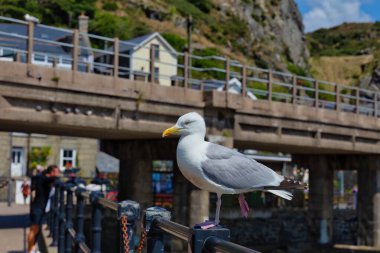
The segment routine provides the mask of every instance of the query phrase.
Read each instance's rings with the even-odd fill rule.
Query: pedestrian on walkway
[[[51,165],[39,175],[37,175],[32,178],[32,185],[31,189],[35,192],[34,197],[31,202],[30,217],[30,228],[28,236],[28,252],[30,253],[35,251],[35,246],[37,239],[38,235],[40,232],[41,227],[45,213],[45,209],[48,202],[50,192],[53,186],[55,180],[59,177],[60,173],[59,167],[55,165]]]
[[[25,178],[22,185],[21,186],[22,193],[24,200],[24,205],[28,204],[27,203],[27,199],[30,193],[30,185],[27,179],[28,178]]]

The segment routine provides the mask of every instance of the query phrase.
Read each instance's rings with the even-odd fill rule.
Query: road
[[[29,205],[20,205],[12,203],[11,207],[8,207],[6,202],[0,202],[0,253],[22,253],[26,252],[26,238],[28,230],[29,216]]]

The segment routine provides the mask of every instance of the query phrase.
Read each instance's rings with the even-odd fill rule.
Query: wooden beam
[[[113,71],[114,77],[118,77],[119,69],[119,38],[114,38],[114,58],[113,65],[114,73]],[[131,68],[130,70],[129,69],[131,75]]]
[[[72,70],[75,71],[78,69],[78,65],[79,47],[79,33],[78,29],[74,29],[73,36],[73,40],[72,59],[73,59],[72,64]]]
[[[269,102],[273,101],[272,100],[272,83],[273,79],[272,81],[273,77],[272,72],[271,70],[268,71],[267,86],[267,93],[268,93],[267,97]]]
[[[32,64],[33,55],[34,37],[34,23],[31,21],[29,21],[28,24],[28,38],[27,55],[27,62],[28,64]]]
[[[247,94],[246,89],[247,91],[247,74],[246,67],[244,64],[242,67],[242,74],[241,72],[242,78],[242,84],[241,91],[243,96],[246,96]]]

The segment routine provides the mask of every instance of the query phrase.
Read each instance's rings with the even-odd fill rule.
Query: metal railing
[[[170,235],[186,241],[188,246],[188,252],[197,253],[205,252],[246,253],[253,253],[258,252],[230,242],[229,243],[230,234],[229,230],[220,226],[205,230],[198,228],[190,228],[171,221],[171,213],[165,209],[160,207],[151,207],[145,210],[143,218],[140,221],[140,207],[137,202],[128,200],[117,203],[104,198],[101,191],[88,192],[81,186],[80,188],[74,180],[64,182],[57,180],[55,183],[55,189],[54,193],[50,198],[51,208],[47,216],[47,222],[52,240],[52,246],[57,246],[59,253],[69,253],[73,252],[80,253],[98,253],[102,252],[102,237],[103,231],[102,222],[104,209],[109,209],[115,212],[115,216],[113,220],[119,224],[119,251],[124,253],[131,252],[142,252],[144,247],[144,240],[147,239],[147,253],[154,253],[163,252],[168,239],[165,235]],[[85,214],[87,209],[91,209],[91,234],[86,237],[85,228]],[[140,239],[138,245],[136,242],[137,237],[136,233],[138,221],[142,223]],[[117,236],[114,240],[115,244],[118,240]],[[104,231],[110,233],[112,231]]]
[[[178,52],[166,47],[157,47],[148,43],[145,45],[138,45],[130,42],[72,30],[53,27],[0,16],[0,21],[16,25],[24,29],[0,30],[0,60],[12,60],[24,62],[30,64],[38,64],[49,67],[69,68],[75,71],[82,71],[139,81],[169,85],[199,90],[219,90],[223,92],[231,88],[243,96],[247,96],[254,100],[261,100],[274,101],[338,111],[379,117],[379,95],[377,91],[348,86],[272,70],[249,66],[228,58],[219,56],[201,56]],[[51,31],[60,34],[59,38],[48,38]],[[139,55],[133,54],[131,50],[134,46],[139,46]],[[231,81],[234,77],[241,83],[236,86]],[[1,39],[7,41],[6,45],[1,45]]]

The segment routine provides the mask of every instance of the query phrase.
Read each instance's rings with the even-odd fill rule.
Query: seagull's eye
[[[188,120],[183,123],[185,126],[186,126],[190,124],[192,122]]]

